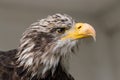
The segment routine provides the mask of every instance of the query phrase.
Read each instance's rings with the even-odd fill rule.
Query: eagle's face
[[[71,53],[74,53],[74,48],[77,44],[77,43],[80,39],[88,37],[92,37],[95,38],[95,31],[93,28],[93,27],[86,23],[75,23],[75,22],[71,17],[67,15],[55,14],[56,15],[48,16],[48,17],[37,22],[32,24],[24,33],[22,39],[21,37],[20,45],[18,49],[19,50],[18,55],[19,56],[18,61],[19,61],[21,66],[25,65],[23,66],[26,68],[28,68],[28,70],[32,70],[33,73],[38,71],[37,70],[41,71],[38,73],[42,74],[41,73],[43,74],[48,70],[52,68],[54,72],[55,68],[60,61],[64,58]]]

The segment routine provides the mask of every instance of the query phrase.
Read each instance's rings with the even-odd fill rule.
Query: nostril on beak
[[[78,29],[79,29],[83,26],[79,26]]]

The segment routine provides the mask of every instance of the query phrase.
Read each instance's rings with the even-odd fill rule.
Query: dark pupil
[[[65,30],[65,28],[60,28],[58,29],[57,30],[58,33],[63,33]]]

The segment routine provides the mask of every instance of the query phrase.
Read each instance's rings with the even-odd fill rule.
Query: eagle
[[[57,13],[57,14],[50,15],[43,19],[39,20],[28,27],[23,34],[19,44],[18,48],[13,49],[8,51],[0,51],[0,80],[74,80],[74,79],[71,75],[68,70],[68,63],[70,55],[75,53],[76,52],[78,53],[79,48],[76,49],[76,46],[77,48],[79,44],[78,42],[82,39],[92,37],[95,39],[96,33],[94,28],[89,24],[80,22],[78,23],[70,16],[66,14],[61,14]]]

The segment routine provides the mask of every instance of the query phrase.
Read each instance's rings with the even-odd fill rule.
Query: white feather
[[[30,57],[30,59],[29,57],[25,63],[25,66],[31,66],[33,63],[33,57]]]

